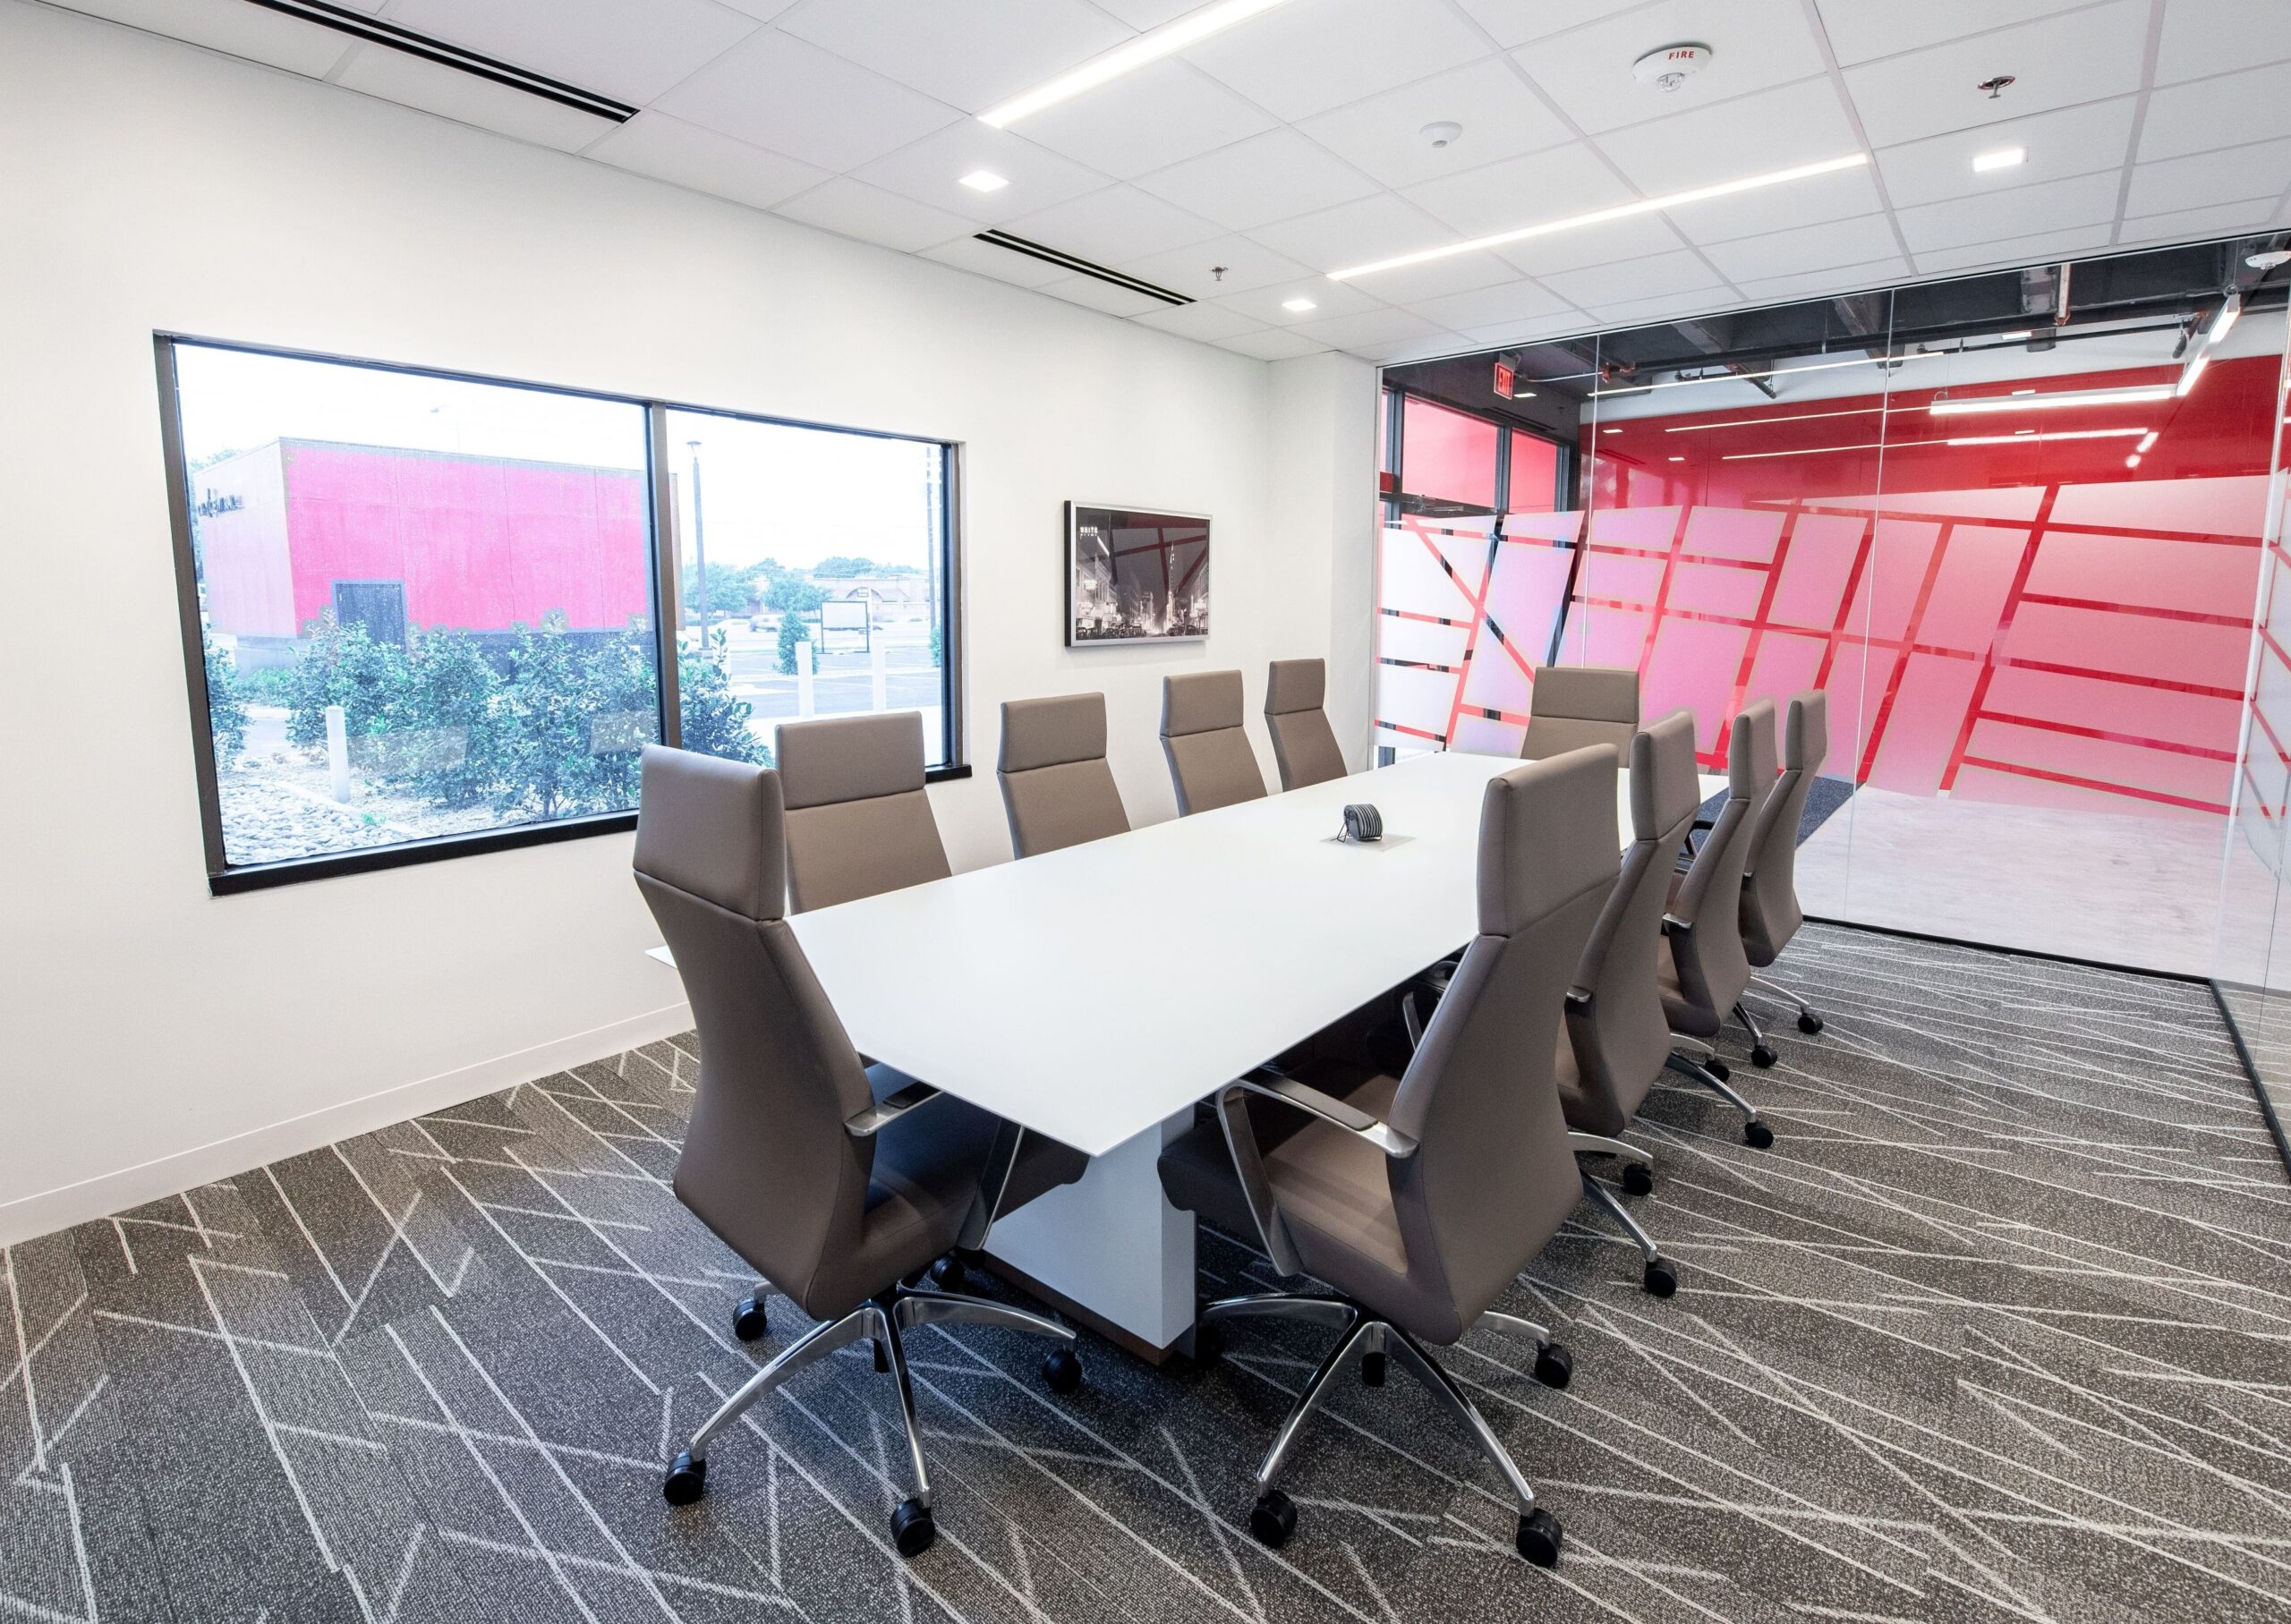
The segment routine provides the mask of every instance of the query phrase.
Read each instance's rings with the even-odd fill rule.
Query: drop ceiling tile
[[[2087,0],[1815,0],[1837,61],[1844,66],[1912,51],[2071,10]]]
[[[1077,275],[1042,285],[1038,292],[1111,315],[1127,318],[1137,316],[1150,310],[1168,308],[1163,301],[1089,276]]]
[[[1503,161],[1404,189],[1400,194],[1464,236],[1477,236],[1607,208],[1632,200],[1635,194],[1588,143],[1576,143]]]
[[[1132,38],[1132,31],[1079,0],[810,0],[779,17],[780,29],[943,102],[977,114]]]
[[[1533,280],[1519,278],[1508,283],[1412,302],[1411,310],[1444,327],[1466,332],[1571,317],[1581,315],[1565,300]]]
[[[1437,335],[1443,330],[1429,321],[1401,310],[1384,309],[1334,318],[1301,322],[1289,330],[1339,348],[1356,351],[1364,345],[1417,340]]]
[[[1142,32],[1197,9],[1204,0],[1095,0],[1099,9],[1111,14],[1130,27]]]
[[[1569,314],[1525,322],[1501,324],[1466,330],[1464,336],[1477,347],[1490,349],[1514,347],[1551,339],[1564,338],[1588,334],[1598,325],[1588,313],[1571,310]]]
[[[1885,289],[1911,275],[1908,261],[1897,254],[1862,264],[1736,281],[1737,289],[1753,304],[1775,303],[1817,296],[1833,296]]]
[[[771,21],[796,4],[797,0],[720,0],[723,4],[761,21]]]
[[[2111,225],[2102,223],[2047,232],[2022,237],[1917,252],[1914,257],[1921,275],[1954,271],[1977,272],[1983,269],[2016,268],[2069,258],[2106,248],[2110,241]]]
[[[1509,244],[1497,251],[1505,262],[1531,276],[1579,270],[1626,259],[1643,259],[1674,253],[1685,244],[1679,234],[1660,214],[1648,214],[1575,229]]]
[[[1520,270],[1495,253],[1481,251],[1451,255],[1418,264],[1375,272],[1359,279],[1357,285],[1384,302],[1411,309],[1422,302],[1516,280]]]
[[[923,251],[922,257],[1020,286],[1035,287],[1070,277],[1074,273],[1065,268],[969,237],[959,237]]]
[[[1129,186],[1118,184],[1013,220],[1005,228],[1012,234],[1102,264],[1111,265],[1222,235],[1217,225]]]
[[[2291,140],[2278,140],[2221,151],[2141,164],[2134,168],[2124,208],[2127,217],[2151,215],[2266,197],[2269,202],[2257,215],[2262,220],[2272,209],[2272,201],[2291,182]]]
[[[1384,365],[1430,360],[1467,353],[1472,345],[1462,335],[1445,331],[1436,331],[1424,336],[1345,346],[1350,353]]]
[[[506,135],[569,152],[578,151],[617,127],[611,122],[405,53],[362,43],[350,53],[332,78],[336,84]]]
[[[765,209],[830,177],[824,171],[654,111],[645,111],[584,150],[586,156],[622,168]]]
[[[1133,319],[1138,324],[1202,342],[1214,342],[1270,330],[1267,326],[1220,304],[1200,302],[1177,307],[1165,307],[1143,313]]]
[[[236,0],[64,0],[71,9],[151,32],[172,37],[209,49],[314,78],[326,76],[355,46],[349,37]]]
[[[388,13],[390,22],[535,72],[633,104],[647,104],[758,28],[756,21],[707,0],[395,0]]]
[[[1594,134],[1643,122],[1673,119],[1742,96],[1825,72],[1826,65],[1801,0],[1666,0],[1575,29],[1514,51],[1512,55],[1580,127]],[[1634,79],[1633,64],[1651,50],[1682,40],[1707,43],[1712,51],[1705,69],[1668,92]]]
[[[1883,209],[1886,202],[1870,166],[1862,166],[1676,207],[1665,214],[1683,237],[1699,243],[1723,242],[1793,228],[1810,222],[1852,217]]]
[[[1733,293],[1716,290],[1704,290],[1596,306],[1593,310],[1602,326],[1613,328],[1649,325],[1682,319],[1719,314],[1741,302]]]
[[[1666,254],[1553,274],[1543,278],[1550,290],[1580,308],[1598,311],[1620,303],[1717,288],[1722,279],[1699,255],[1683,250]],[[1724,299],[1705,296],[1705,303],[1724,302]]]
[[[2291,134],[2291,62],[2155,90],[2150,96],[2137,156],[2143,163]]]
[[[1308,276],[1221,296],[1215,302],[1261,322],[1277,327],[1291,327],[1303,322],[1330,319],[1387,307],[1385,302],[1348,284],[1334,282],[1322,276]],[[1284,309],[1285,302],[1296,299],[1309,300],[1313,309],[1296,312]]]
[[[1248,234],[1254,240],[1318,271],[1336,270],[1454,241],[1460,234],[1392,193],[1381,192],[1339,207],[1259,227]]]
[[[1026,139],[1118,178],[1126,179],[1191,158],[1275,127],[1277,120],[1225,87],[1182,62],[1167,59],[1123,76],[1087,93],[1030,115],[1011,127]]]
[[[1705,248],[1703,253],[1728,280],[1740,284],[1743,279],[1777,276],[1797,270],[1816,270],[1877,260],[1899,251],[1889,217],[1882,214],[1821,223]]]
[[[2255,64],[2291,58],[2291,7],[2269,0],[2166,0],[2155,82],[2164,84],[2242,69]]]
[[[1875,158],[1891,201],[1897,208],[1996,191],[2118,167],[2125,160],[2139,98],[2127,96],[2000,122],[1879,150]],[[1977,174],[1972,166],[1975,156],[2016,146],[2026,149],[2027,160],[2008,169]]]
[[[1631,182],[1652,195],[1716,184],[1848,156],[1861,148],[1832,81],[1824,75],[1750,94],[1730,101],[1693,108],[1598,137],[1597,146]]]
[[[2233,235],[2257,234],[2270,229],[2275,224],[2276,193],[2265,197],[2126,218],[2118,235],[2119,243],[2179,242]]]
[[[1303,121],[1299,131],[1387,186],[1405,186],[1497,160],[1565,143],[1572,133],[1503,61],[1490,57]],[[1460,124],[1461,132],[1445,148],[1436,148],[1421,133],[1427,125],[1442,122]]]
[[[1115,269],[1197,299],[1207,299],[1309,276],[1309,268],[1245,237],[1230,234],[1117,264]]]
[[[1375,192],[1379,188],[1363,174],[1293,130],[1277,129],[1137,178],[1136,185],[1186,209],[1238,231],[1320,209]]]
[[[1262,329],[1257,332],[1218,341],[1217,345],[1262,361],[1273,361],[1294,359],[1326,352],[1332,347],[1292,332]]]
[[[2116,215],[2118,175],[2109,172],[1898,210],[1895,214],[1910,249],[1922,265],[1933,251],[2111,222]]]
[[[1255,16],[1185,51],[1185,58],[1282,118],[1297,121],[1486,55],[1486,40],[1441,0],[1307,0]]]
[[[986,224],[996,225],[1104,188],[1108,177],[1008,132],[964,118],[855,171],[855,178],[908,198]],[[1009,184],[984,193],[959,183],[962,177],[983,170],[1000,176]]]
[[[787,217],[859,240],[911,252],[973,234],[975,225],[964,218],[847,177],[835,178],[777,207],[776,212]]]
[[[1847,68],[1844,77],[1871,145],[1883,147],[2134,91],[2141,86],[2150,0],[2112,0],[2070,13],[2052,16]],[[1975,88],[1994,74],[2014,74],[2017,81],[1995,98]]]
[[[660,111],[838,173],[848,171],[919,139],[962,116],[956,109],[772,28],[765,29],[743,41],[657,101]]]
[[[1503,46],[1508,47],[1593,23],[1645,4],[1645,0],[1572,0],[1571,4],[1554,4],[1551,0],[1458,0],[1464,10]]]

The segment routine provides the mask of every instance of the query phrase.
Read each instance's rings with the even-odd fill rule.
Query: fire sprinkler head
[[[1463,132],[1461,124],[1451,121],[1438,121],[1424,125],[1418,133],[1435,149],[1444,149],[1458,140]]]

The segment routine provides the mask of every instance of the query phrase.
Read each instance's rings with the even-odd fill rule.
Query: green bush
[[[374,642],[361,625],[342,627],[329,609],[306,626],[307,645],[298,660],[290,686],[289,742],[301,747],[323,749],[327,742],[326,710],[336,704],[344,708],[346,733],[353,739],[383,730],[391,704],[401,699],[409,679],[404,651],[395,645]]]
[[[405,688],[388,709],[393,731],[403,734],[413,746],[400,769],[412,791],[443,806],[458,808],[480,803],[492,790],[500,771],[500,728],[496,711],[500,680],[476,639],[465,632],[438,630],[411,635]]]
[[[727,638],[720,631],[713,634],[709,656],[703,659],[689,650],[679,649],[678,673],[683,748],[702,753],[762,765],[771,765],[771,752],[747,726],[754,708],[730,693],[727,670]]]
[[[796,674],[797,645],[810,639],[810,629],[801,615],[788,613],[782,616],[779,625],[777,647],[778,661],[777,667],[780,675],[790,676]]]
[[[209,720],[218,770],[234,769],[244,745],[247,711],[234,661],[225,656],[202,627],[203,659],[209,709]]]

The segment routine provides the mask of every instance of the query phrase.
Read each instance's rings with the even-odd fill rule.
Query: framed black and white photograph
[[[1067,503],[1067,642],[1069,646],[1204,639],[1209,634],[1211,519],[1205,515],[1078,502]]]

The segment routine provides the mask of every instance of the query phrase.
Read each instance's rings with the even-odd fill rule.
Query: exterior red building
[[[284,438],[193,472],[191,486],[210,625],[238,640],[242,663],[261,663],[266,648],[280,657],[328,610],[379,637],[401,637],[408,625],[499,633],[560,611],[572,629],[618,628],[650,613],[645,476],[639,471]]]

